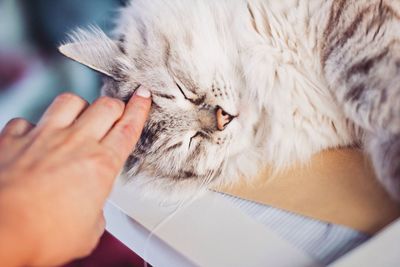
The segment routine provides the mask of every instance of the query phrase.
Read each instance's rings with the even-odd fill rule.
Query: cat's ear
[[[113,77],[112,74],[118,64],[117,59],[122,57],[123,54],[116,43],[112,40],[101,30],[95,27],[92,27],[88,30],[79,29],[70,34],[70,40],[59,47],[59,51],[67,57],[91,68],[108,76]]]

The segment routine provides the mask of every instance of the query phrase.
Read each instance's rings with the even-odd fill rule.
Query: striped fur
[[[146,192],[167,192],[169,198],[172,194],[187,195],[210,184],[230,183],[240,176],[251,178],[267,163],[279,170],[295,162],[306,162],[314,154],[326,149],[362,144],[370,154],[380,179],[392,196],[400,200],[400,45],[399,0],[151,0],[132,0],[121,12],[114,35],[115,41],[96,30],[91,33],[79,31],[73,38],[74,44],[68,44],[60,48],[64,53],[76,60],[108,75],[103,88],[105,94],[127,100],[138,86],[144,85],[152,90],[154,102],[150,118],[138,145],[126,166],[126,173],[137,184],[146,185]],[[235,118],[222,132],[216,128],[216,112],[220,107]]]
[[[365,144],[371,156],[380,179],[391,194],[400,200],[400,61],[400,1],[369,0],[363,1],[340,0],[334,1],[331,7],[329,19],[322,37],[323,41],[321,52],[321,60],[327,80],[332,91],[339,101],[348,117],[365,130]]]

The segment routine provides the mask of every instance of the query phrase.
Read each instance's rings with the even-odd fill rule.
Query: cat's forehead
[[[156,57],[161,61],[170,63],[172,68],[178,68],[184,64],[186,72],[212,72],[216,66],[220,67],[232,66],[232,49],[234,41],[230,30],[231,26],[225,16],[221,16],[220,12],[224,13],[224,1],[194,1],[149,1],[140,0],[132,1],[131,5],[125,8],[121,15],[118,25],[117,32],[123,45],[123,50],[130,55],[146,61]]]

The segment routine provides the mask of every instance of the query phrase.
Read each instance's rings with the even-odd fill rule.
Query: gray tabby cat
[[[393,197],[400,201],[400,0],[190,0],[132,0],[120,13],[113,40],[96,28],[88,31],[78,30],[72,37],[70,42],[60,47],[62,53],[106,75],[103,94],[127,100],[139,86],[145,86],[153,92],[153,105],[150,117],[139,143],[126,164],[126,173],[136,185],[142,185],[147,193],[162,191],[180,197],[208,187],[233,182],[240,176],[251,178],[265,165],[271,165],[279,170],[295,162],[305,162],[314,154],[326,149],[361,144],[371,156],[379,179]]]

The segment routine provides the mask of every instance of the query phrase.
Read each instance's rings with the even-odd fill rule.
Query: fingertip
[[[147,88],[145,86],[141,86],[135,91],[134,95],[147,99],[150,99],[151,97],[151,91]]]
[[[22,118],[14,118],[8,122],[2,131],[2,134],[6,134],[16,136],[21,136],[27,134],[30,130],[34,128],[34,125],[28,121]]]
[[[145,93],[141,92],[137,92],[141,90],[141,88],[139,88],[128,102],[127,109],[134,109],[136,114],[139,112],[141,113],[148,114],[150,110],[152,102],[151,94],[149,90],[145,89],[146,91]]]
[[[51,104],[47,109],[43,115],[38,123],[38,127],[55,128],[65,128],[70,126],[77,118],[89,105],[87,101],[79,96],[69,92],[64,92],[56,97]]]

